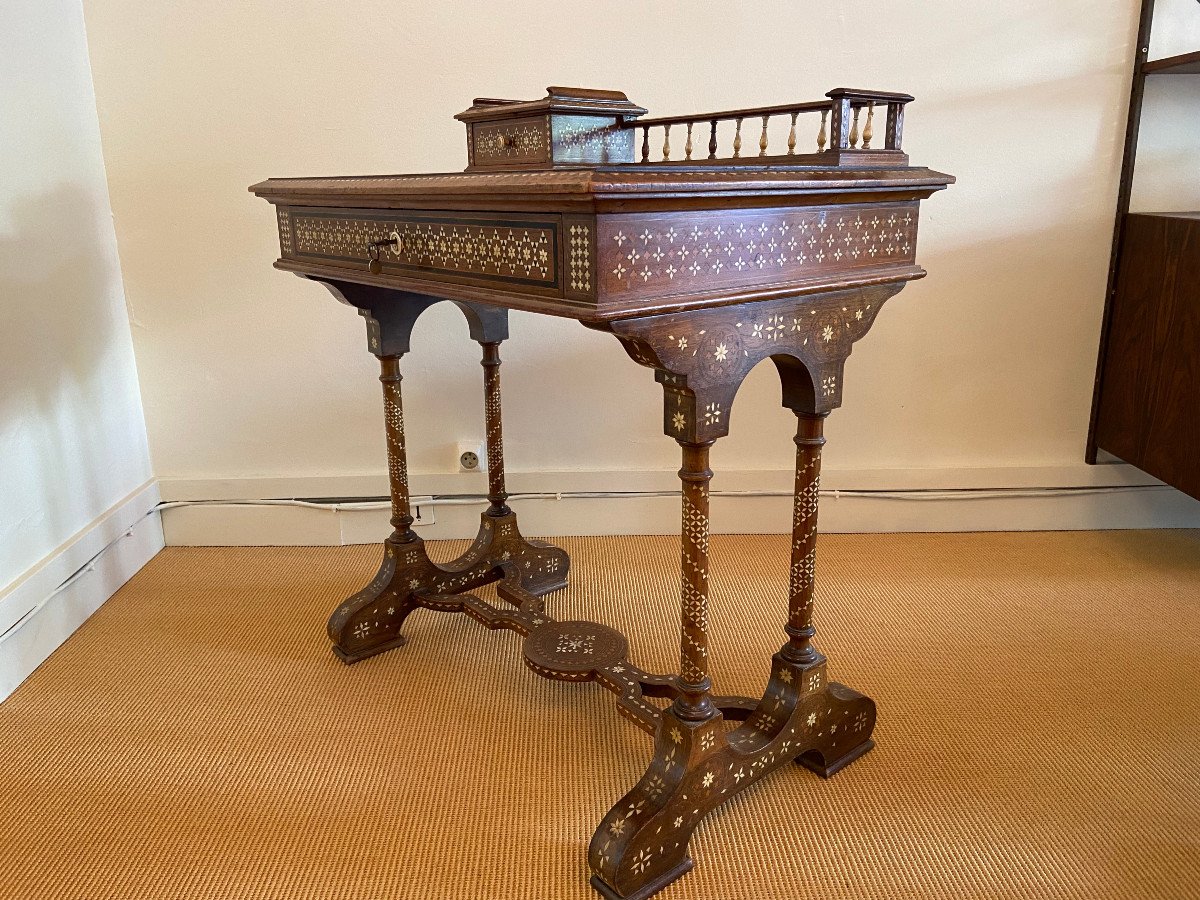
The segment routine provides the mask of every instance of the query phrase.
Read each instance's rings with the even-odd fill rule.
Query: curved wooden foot
[[[706,814],[769,773],[795,760],[827,777],[859,757],[874,746],[870,737],[875,721],[875,703],[843,685],[827,682],[824,658],[804,667],[775,654],[767,692],[747,716],[742,702],[729,703],[733,715],[745,715],[744,723],[730,730],[722,713],[700,722],[681,719],[671,707],[663,711],[656,736],[654,757],[641,781],[607,813],[588,848],[593,886],[605,897],[623,900],[643,900],[692,868],[687,841]]]
[[[876,745],[870,737],[875,723],[876,709],[873,701],[856,691],[840,683],[829,682],[822,695],[815,696],[807,708],[820,717],[824,727],[814,736],[809,736],[813,746],[796,758],[796,762],[825,778],[830,777],[871,750]]]
[[[589,845],[589,862],[593,875],[591,883],[604,897],[637,900],[650,896],[690,870],[694,866],[687,849],[692,832],[711,807],[707,802],[718,785],[716,775],[703,766],[716,747],[724,744],[721,714],[702,722],[684,721],[669,706],[661,715],[655,739],[655,755],[641,781],[607,813]]]
[[[684,857],[676,867],[663,873],[630,894],[626,895],[619,894],[598,876],[593,874],[589,882],[595,890],[608,900],[643,900],[663,889],[673,882],[687,873],[694,867],[694,861],[689,857]]]
[[[390,536],[384,543],[384,558],[378,573],[369,585],[343,602],[333,613],[327,626],[335,654],[348,664],[405,644],[401,629],[407,616],[416,608],[446,608],[434,602],[426,602],[419,594],[458,594],[500,579],[504,563],[519,573],[521,588],[539,597],[565,586],[570,563],[565,551],[544,542],[527,540],[519,533],[515,512],[500,516],[482,514],[479,533],[467,552],[449,564],[439,565],[429,559],[422,540],[416,537],[403,543]]]

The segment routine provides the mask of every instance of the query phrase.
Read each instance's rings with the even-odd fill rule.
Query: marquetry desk
[[[688,838],[708,811],[793,760],[827,777],[871,749],[876,705],[868,698],[827,678],[826,659],[812,646],[815,544],[823,419],[841,403],[844,363],[887,299],[925,272],[914,262],[919,203],[954,179],[910,164],[901,146],[907,95],[837,88],[820,101],[653,119],[619,92],[550,88],[546,98],[529,102],[481,99],[456,117],[467,125],[466,173],[372,177],[271,179],[250,189],[276,206],[281,255],[275,266],[321,283],[366,318],[368,348],[381,362],[393,527],[376,579],[333,611],[328,630],[336,653],[348,663],[403,645],[402,624],[415,608],[465,613],[487,626],[523,634],[526,665],[553,680],[594,681],[617,694],[618,711],[654,738],[654,751],[643,778],[606,814],[589,846],[592,885],[607,898],[646,898],[689,870]],[[561,549],[522,537],[505,491],[498,353],[511,309],[568,317],[614,336],[636,363],[652,369],[664,392],[663,430],[682,447],[681,673],[652,674],[629,662],[625,636],[600,623],[554,620],[542,597],[566,584],[569,560]],[[714,695],[708,673],[709,449],[729,429],[731,402],[748,371],[768,357],[779,371],[783,405],[797,414],[795,489],[786,642],[771,659],[762,698]],[[412,528],[399,369],[416,318],[442,299],[457,305],[482,349],[490,503],[471,549],[449,565],[433,564]],[[798,117],[817,129],[816,152],[797,152]],[[495,606],[468,592],[495,580],[503,605]],[[787,146],[771,153],[772,125]],[[664,710],[648,698],[672,700]]]

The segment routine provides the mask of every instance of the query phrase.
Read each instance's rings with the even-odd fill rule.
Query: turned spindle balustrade
[[[525,102],[481,98],[457,117],[468,126],[469,171],[494,171],[606,164],[703,165],[774,164],[842,166],[871,165],[906,162],[902,147],[905,107],[913,98],[908,94],[836,87],[822,100],[651,118],[620,93],[551,87],[543,100]],[[786,139],[777,135],[786,126]]]
[[[350,663],[403,645],[405,620],[417,609],[466,614],[486,626],[523,635],[525,665],[544,678],[597,684],[617,694],[618,712],[652,735],[655,745],[644,776],[605,815],[587,850],[593,886],[609,900],[643,900],[692,868],[688,839],[705,815],[767,775],[796,762],[827,777],[871,750],[876,707],[869,698],[829,679],[827,660],[813,644],[819,478],[824,417],[841,404],[846,361],[887,300],[925,271],[914,262],[919,203],[954,179],[910,164],[900,145],[908,95],[836,88],[823,101],[653,119],[619,92],[550,87],[546,98],[532,102],[480,99],[457,117],[467,126],[468,168],[465,174],[269,180],[253,189],[276,205],[281,254],[276,266],[322,283],[366,318],[369,349],[380,361],[394,518],[377,577],[336,609],[327,627],[339,657]],[[631,663],[626,638],[602,622],[556,620],[544,597],[565,585],[570,562],[563,550],[523,537],[507,501],[501,416],[499,344],[507,339],[509,309],[568,317],[617,339],[632,361],[651,370],[663,393],[663,430],[681,450],[680,672],[653,674]],[[769,358],[779,372],[783,405],[796,416],[796,470],[787,593],[778,618],[784,645],[764,663],[761,697],[722,695],[712,685],[709,632],[709,450],[729,430],[732,402],[749,371]],[[400,370],[417,316],[442,299],[456,304],[481,350],[490,489],[476,539],[466,554],[445,565],[430,561],[411,519]],[[546,418],[568,410],[559,390],[517,402],[539,403]],[[789,129],[785,148],[771,144],[770,124],[781,117]],[[798,134],[813,124],[817,151],[800,152]],[[733,123],[733,142],[722,156],[718,125]],[[496,604],[469,592],[498,581]],[[488,862],[489,867],[516,871],[525,858]],[[651,161],[651,140],[660,130],[662,159]]]
[[[904,94],[839,88],[830,92],[827,100],[738,109],[709,113],[625,120],[620,127],[641,131],[640,163],[726,161],[755,157],[764,161],[775,159],[794,162],[811,155],[798,150],[798,134],[804,129],[799,117],[803,114],[810,123],[820,117],[814,141],[816,152],[883,149],[889,151],[902,151],[904,107],[914,98]],[[772,153],[770,145],[770,125],[779,117],[789,123],[785,153]],[[723,122],[734,122],[734,131],[728,155],[722,155],[717,126]],[[671,142],[673,126],[683,126],[682,158],[678,156]],[[873,146],[878,135],[877,110],[885,111],[883,147]],[[652,139],[652,129],[662,129],[662,144]],[[661,159],[653,159],[652,149],[661,146]],[[757,137],[757,154],[749,145]]]

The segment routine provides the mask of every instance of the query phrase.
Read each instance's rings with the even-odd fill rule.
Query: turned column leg
[[[695,721],[709,719],[715,712],[711,696],[711,681],[708,674],[708,648],[709,506],[709,485],[713,472],[708,468],[709,452],[713,442],[692,443],[680,441],[683,452],[683,462],[679,474],[682,484],[681,574],[681,645],[680,694],[674,702],[675,711],[682,718]]]
[[[803,666],[813,665],[821,658],[812,643],[815,632],[813,625],[813,603],[815,584],[815,568],[821,453],[824,444],[823,423],[827,413],[811,414],[797,411],[796,458],[790,576],[789,581],[789,617],[785,629],[790,641],[780,652],[787,661]]]
[[[565,552],[544,542],[525,539],[518,530],[516,515],[506,502],[508,497],[505,480],[500,371],[499,339],[479,339],[482,352],[481,363],[484,375],[485,437],[488,472],[488,490],[489,508],[481,515],[481,534],[476,543],[477,553],[468,552],[468,558],[490,559],[496,563],[512,563],[520,573],[523,590],[539,597],[565,586],[569,567],[569,558]]]
[[[826,778],[869,751],[875,745],[870,738],[875,718],[875,704],[868,698],[840,684],[828,681],[826,658],[814,648],[813,610],[821,454],[824,443],[823,424],[828,413],[795,410],[797,416],[795,481],[788,610],[787,642],[776,655],[767,697],[778,698],[780,708],[791,708],[791,717],[800,719],[806,727],[799,732],[804,737],[793,744],[802,751],[796,761]]]
[[[414,520],[411,514],[405,443],[404,423],[401,390],[400,355],[380,356],[381,373],[379,379],[383,386],[387,454],[392,512],[391,523],[394,529],[391,540],[396,543],[409,543],[417,538],[411,527]]]
[[[376,577],[364,588],[344,601],[332,614],[327,629],[336,655],[348,664],[403,645],[406,641],[400,631],[406,618],[417,607],[410,594],[416,580],[410,574],[429,564],[420,538],[413,530],[407,466],[400,366],[402,353],[379,355],[384,405],[385,436],[388,464],[392,532],[384,542],[384,558]]]
[[[495,517],[507,516],[511,511],[506,504],[507,494],[505,484],[501,406],[499,342],[485,342],[480,344],[483,350],[481,363],[484,371],[486,449],[487,453],[490,506],[486,514]]]

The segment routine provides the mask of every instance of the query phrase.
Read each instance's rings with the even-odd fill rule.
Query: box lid
[[[457,120],[468,122],[498,121],[510,118],[547,113],[558,113],[574,115],[592,115],[608,117],[635,118],[645,114],[647,110],[632,103],[623,92],[604,90],[552,86],[547,88],[547,96],[538,100],[526,101],[485,98],[476,98],[471,107],[455,116]]]

